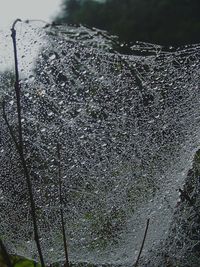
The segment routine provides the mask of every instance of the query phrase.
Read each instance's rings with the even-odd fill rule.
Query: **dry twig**
[[[149,224],[150,219],[148,217],[147,221],[144,235],[140,250],[136,261],[134,265],[134,267],[137,267],[141,256],[141,254],[143,250],[144,245],[146,238],[148,230]]]
[[[38,230],[36,215],[36,211],[34,199],[33,194],[32,185],[24,154],[23,136],[22,131],[21,107],[20,88],[19,80],[18,61],[17,52],[16,33],[15,26],[17,22],[21,21],[22,20],[18,19],[14,21],[14,22],[11,29],[12,34],[11,35],[13,42],[14,55],[15,67],[15,86],[16,102],[17,106],[18,128],[18,141],[8,121],[5,111],[5,103],[3,103],[3,116],[12,138],[15,144],[17,150],[19,154],[23,169],[25,179],[26,179],[27,183],[30,200],[31,208],[31,212],[34,230],[34,237],[37,247],[40,259],[41,265],[42,267],[46,267],[45,266],[41,249],[39,237]]]
[[[62,189],[61,170],[61,159],[60,150],[60,146],[61,145],[57,144],[57,148],[58,162],[58,169],[59,185],[59,190],[60,206],[61,221],[62,227],[62,231],[63,239],[65,254],[65,262],[64,267],[69,267],[68,253],[67,244],[66,236],[64,224],[63,207]]]

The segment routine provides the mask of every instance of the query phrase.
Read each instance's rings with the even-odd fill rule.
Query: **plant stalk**
[[[61,159],[60,150],[60,146],[61,145],[57,144],[57,148],[58,162],[58,170],[59,186],[59,191],[60,207],[60,212],[61,218],[62,230],[63,240],[65,255],[65,262],[64,267],[70,267],[69,263],[68,254],[67,242],[65,229],[64,224],[63,207],[62,189],[61,170]]]
[[[21,102],[20,87],[19,80],[18,61],[17,52],[16,33],[15,26],[17,22],[21,21],[22,20],[18,19],[13,23],[11,30],[12,34],[11,35],[13,42],[14,55],[15,69],[15,86],[16,102],[17,106],[18,126],[18,137],[19,139],[18,144],[16,147],[18,151],[21,160],[25,178],[27,182],[28,189],[30,200],[31,208],[31,212],[33,224],[34,232],[34,237],[37,247],[41,264],[42,267],[45,267],[44,261],[40,244],[36,215],[36,209],[33,194],[31,179],[29,173],[27,166],[27,165],[24,154],[24,150],[23,139],[22,129],[21,108]],[[15,143],[15,139],[14,137],[14,141]]]
[[[137,259],[134,265],[134,267],[137,267],[141,256],[141,254],[143,250],[144,245],[146,238],[148,230],[150,220],[148,217],[147,221],[144,235],[142,243],[140,249]]]

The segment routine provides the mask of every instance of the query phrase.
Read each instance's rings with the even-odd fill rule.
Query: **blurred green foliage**
[[[41,267],[41,265],[40,264],[28,259],[23,258],[18,256],[10,255],[11,262],[13,265],[13,267]],[[70,267],[96,267],[96,265],[87,263],[71,263]],[[1,253],[1,249],[0,251],[0,267],[7,267],[7,266]],[[65,265],[62,263],[54,263],[50,265],[45,266],[48,267],[62,267]],[[112,267],[109,265],[107,265],[103,267]]]
[[[200,42],[200,15],[200,0],[106,0],[102,2],[91,0],[63,0],[63,9],[61,14],[56,20],[56,22],[62,22],[73,24],[81,24],[92,27],[96,27],[100,29],[104,29],[108,31],[112,34],[118,35],[121,41],[128,43],[138,41],[150,42],[165,45],[180,45]]]
[[[40,267],[40,264],[34,262],[34,261],[27,259],[14,255],[10,255],[10,259],[13,266],[14,267]],[[1,249],[0,252],[0,267],[7,267],[6,263],[3,256],[1,252]]]

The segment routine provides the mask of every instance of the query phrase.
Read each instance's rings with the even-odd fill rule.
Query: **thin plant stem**
[[[11,35],[13,42],[14,55],[15,69],[15,89],[17,105],[17,109],[18,123],[19,143],[19,146],[23,153],[23,147],[22,130],[21,112],[20,90],[19,77],[18,62],[17,51],[16,34],[15,25],[22,20],[18,19],[16,20],[15,20],[12,26],[11,30],[12,34]]]
[[[137,259],[134,265],[134,267],[137,267],[141,256],[141,254],[143,250],[144,245],[146,238],[148,230],[150,220],[148,217],[147,221],[145,231],[143,238],[143,239],[140,249]]]
[[[2,253],[2,255],[6,263],[7,267],[13,267],[13,264],[11,262],[10,257],[4,244],[3,243],[3,242],[0,238],[0,246]]]
[[[21,160],[25,178],[27,182],[28,189],[30,200],[31,208],[31,212],[33,224],[34,232],[34,237],[37,247],[41,264],[42,267],[45,267],[44,261],[40,244],[36,215],[36,209],[33,195],[32,184],[24,154],[24,150],[23,139],[22,129],[21,108],[21,102],[20,87],[19,80],[18,61],[17,52],[16,33],[15,26],[17,22],[21,21],[22,20],[18,19],[14,21],[14,22],[11,29],[12,34],[11,35],[13,42],[14,55],[15,67],[15,86],[16,102],[17,106],[18,126],[18,140],[16,147],[18,151]],[[16,138],[13,138],[13,137],[12,133],[11,136],[12,137],[14,142],[16,143]],[[8,120],[5,124],[9,125]],[[10,131],[11,132],[12,132],[10,127],[8,127]],[[4,117],[6,117],[5,114]]]
[[[13,130],[12,129],[11,125],[10,125],[6,114],[5,107],[5,102],[4,100],[2,104],[3,112],[3,117],[5,122],[7,126],[12,139],[15,144],[17,150],[19,153],[19,146],[17,141]]]
[[[64,247],[65,255],[65,262],[64,267],[68,267],[70,266],[69,263],[68,255],[67,242],[65,229],[64,224],[63,207],[62,189],[62,185],[61,172],[61,159],[60,150],[60,146],[61,145],[57,144],[57,148],[58,164],[58,170],[59,186],[59,191],[60,207],[60,213],[61,217],[62,231]]]

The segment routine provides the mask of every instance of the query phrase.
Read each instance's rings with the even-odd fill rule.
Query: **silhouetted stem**
[[[141,254],[143,250],[144,245],[146,238],[148,230],[149,224],[150,219],[148,217],[147,221],[144,235],[140,250],[136,261],[134,265],[134,267],[137,267],[141,256]]]
[[[13,42],[14,55],[15,69],[15,89],[17,105],[18,124],[19,141],[19,145],[23,152],[23,148],[22,131],[21,115],[21,111],[20,94],[19,75],[18,66],[17,50],[16,37],[16,32],[15,27],[16,23],[21,21],[22,20],[18,19],[13,23],[11,30],[12,34],[11,35]]]
[[[68,253],[67,244],[66,236],[64,224],[63,207],[62,189],[61,170],[61,161],[60,150],[60,146],[61,145],[57,144],[57,148],[58,162],[58,170],[59,186],[59,190],[60,206],[61,221],[62,227],[62,231],[64,247],[65,255],[65,262],[64,266],[67,267],[69,267]]]
[[[20,88],[19,80],[18,61],[17,52],[16,35],[15,24],[20,21],[22,20],[18,19],[13,23],[11,30],[12,34],[11,35],[13,42],[14,53],[15,67],[15,86],[16,100],[17,106],[18,126],[18,136],[19,140],[16,146],[18,150],[19,154],[22,164],[25,178],[26,178],[28,189],[30,200],[31,208],[31,212],[34,230],[34,237],[37,247],[40,259],[41,265],[42,267],[46,267],[45,266],[41,249],[38,231],[38,229],[36,217],[36,213],[35,202],[34,202],[32,186],[31,181],[28,170],[24,154],[23,137],[22,130],[21,109]],[[12,133],[12,129],[8,127],[10,131]],[[14,137],[13,141],[15,142],[16,139]],[[11,135],[13,139],[13,135],[11,134]],[[9,125],[8,123],[7,121],[7,125]]]
[[[10,125],[6,114],[5,107],[5,102],[4,100],[2,104],[3,112],[3,117],[6,124],[8,128],[12,139],[15,144],[17,150],[19,153],[19,146],[14,133],[11,126]]]
[[[7,267],[13,267],[12,263],[11,262],[10,257],[5,246],[4,245],[2,240],[0,238],[0,246],[2,253],[2,255],[6,263]]]

